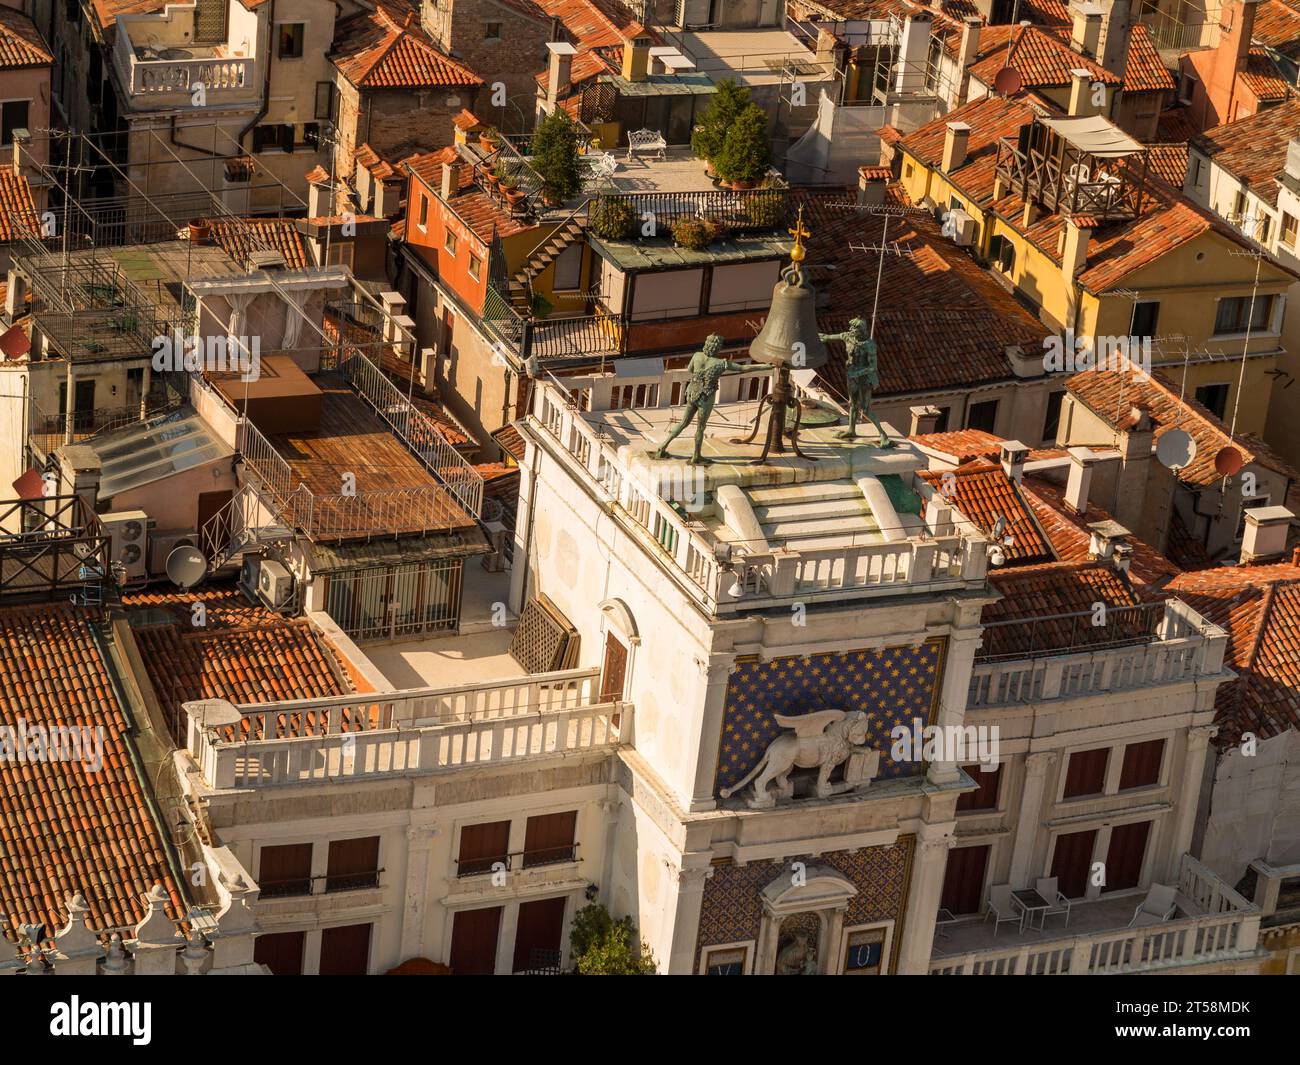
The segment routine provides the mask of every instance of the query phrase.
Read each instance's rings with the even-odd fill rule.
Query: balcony
[[[135,110],[172,108],[181,105],[196,108],[258,102],[262,78],[257,58],[240,53],[249,46],[249,42],[206,44],[195,43],[194,8],[168,8],[161,14],[119,16],[112,58],[123,92]]]
[[[929,971],[931,975],[1064,975],[1137,973],[1193,966],[1228,965],[1257,957],[1260,910],[1229,887],[1196,859],[1184,854],[1180,865],[1175,917],[1161,924],[1134,928],[1127,927],[1144,891],[1072,904],[1067,928],[1061,916],[1048,917],[1046,929],[1005,930],[995,937],[994,926],[979,918],[959,922],[939,931],[935,939]]]
[[[599,701],[597,669],[578,669],[462,686],[235,707],[221,700],[186,703],[188,727],[187,745],[209,789],[259,788],[440,772],[592,751],[613,751],[630,736],[632,709],[630,704]]]
[[[1179,599],[1132,608],[1111,608],[1107,625],[1094,626],[1091,613],[992,624],[985,626],[984,645],[973,668],[967,704],[970,711],[1089,696],[1218,676],[1222,672],[1227,633],[1208,622]]]

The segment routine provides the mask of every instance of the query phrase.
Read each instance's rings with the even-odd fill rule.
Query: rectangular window
[[[1056,391],[1048,395],[1042,435],[1044,443],[1048,445],[1055,444],[1060,430],[1060,419],[1065,391]]]
[[[260,851],[258,881],[263,898],[311,894],[312,843],[299,844],[262,847]]]
[[[939,408],[940,413],[935,426],[934,433],[940,433],[948,432],[948,428],[951,408],[946,407]]]
[[[1200,386],[1196,389],[1195,400],[1221,420],[1226,411],[1230,385],[1225,383]]]
[[[998,400],[991,400],[973,404],[968,411],[967,428],[991,433],[995,431],[996,420],[998,411]]]
[[[329,245],[326,257],[326,265],[341,265],[352,269],[354,261],[354,246],[351,240],[333,242]]]
[[[379,881],[379,866],[378,861],[380,840],[378,836],[330,841],[329,846],[326,885],[326,892],[357,890],[377,886]]]
[[[335,96],[333,83],[328,82],[317,82],[316,87],[314,117],[319,120],[333,121],[335,117]]]
[[[574,243],[565,248],[556,258],[554,266],[554,279],[553,288],[557,291],[570,291],[579,289],[581,282],[581,273],[583,253],[583,244]]]
[[[956,808],[958,812],[979,810],[986,811],[997,809],[999,788],[1002,769],[1000,764],[990,772],[983,772],[981,765],[976,764],[963,767],[979,786],[977,790],[962,794],[958,799]]]
[[[278,45],[277,56],[281,59],[292,59],[301,58],[304,53],[304,43],[305,23],[299,22],[286,22],[277,24]]]
[[[502,906],[461,911],[454,912],[452,938],[448,961],[454,975],[494,975],[495,969],[498,937],[501,922]]]
[[[1083,751],[1078,751],[1071,754],[1068,761],[1063,797],[1067,799],[1080,796],[1101,795],[1104,790],[1109,753],[1109,749],[1104,747]]]
[[[1239,225],[1244,224],[1246,216],[1247,197],[1244,191],[1239,190],[1234,197],[1232,216],[1232,221]]]
[[[1155,338],[1160,308],[1160,301],[1141,301],[1134,304],[1131,320],[1130,336],[1140,338]]]
[[[572,861],[574,856],[577,811],[565,812],[528,817],[526,824],[523,861],[524,868],[535,866]]]
[[[0,145],[7,146],[13,144],[13,135],[16,130],[28,128],[30,100],[19,100],[17,101],[8,101],[0,105]]]
[[[444,246],[444,250],[449,254],[455,258],[458,248],[458,237],[449,229],[445,231]]]
[[[499,22],[485,22],[484,27],[484,40],[499,40],[501,37],[501,30],[502,24]]]
[[[885,928],[851,932],[848,937],[844,966],[844,975],[879,975],[882,971]]]
[[[1119,786],[1119,790],[1155,785],[1159,783],[1165,741],[1160,739],[1125,745]]]
[[[704,971],[706,975],[744,975],[747,953],[746,947],[705,951]]]
[[[1297,239],[1298,222],[1296,217],[1284,212],[1281,218],[1280,242],[1289,247],[1296,247]]]
[[[469,276],[475,281],[481,280],[482,259],[476,255],[470,252],[469,257],[468,270]]]
[[[418,226],[421,230],[425,230],[427,226],[429,199],[428,195],[421,195],[419,207]]]
[[[474,875],[492,871],[493,864],[499,862],[508,866],[509,858],[508,851],[510,827],[509,820],[462,826],[457,864],[459,876]]]
[[[1252,331],[1260,331],[1268,328],[1272,318],[1273,295],[1263,295],[1254,297],[1225,297],[1219,299],[1215,325],[1215,335],[1243,334],[1248,328]]]
[[[1152,822],[1143,821],[1113,826],[1105,862],[1105,883],[1101,891],[1108,892],[1137,888],[1141,880],[1141,873]]]
[[[979,912],[983,902],[983,891],[991,847],[987,845],[955,848],[949,852],[940,904],[942,908],[957,916]]]

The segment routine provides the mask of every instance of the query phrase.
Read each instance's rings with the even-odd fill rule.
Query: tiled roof
[[[365,11],[345,19],[336,26],[334,42],[329,58],[344,77],[358,87],[375,89],[479,86],[484,82],[472,70],[440,51],[422,32],[415,11],[400,4],[381,3],[372,11]]]
[[[1137,22],[1131,28],[1122,89],[1126,93],[1153,92],[1172,92],[1177,84],[1173,76],[1166,67],[1150,36],[1146,25]]]
[[[1148,157],[1150,172],[1175,189],[1181,189],[1186,176],[1189,159],[1189,149],[1186,143],[1160,143],[1147,145],[1149,152]]]
[[[458,129],[465,131],[472,131],[480,128],[483,124],[473,113],[466,109],[462,109],[453,119],[453,125]]]
[[[969,69],[971,75],[986,85],[991,86],[998,72],[1008,66],[1018,70],[1026,87],[1058,87],[1072,85],[1072,69],[1088,70],[1093,80],[1109,85],[1119,85],[1122,79],[1094,61],[1074,51],[1056,35],[1034,26],[986,26],[980,34],[977,57]],[[950,49],[958,46],[954,38],[949,38]]]
[[[1179,472],[1179,479],[1190,485],[1207,486],[1222,478],[1213,465],[1218,452],[1231,444],[1241,452],[1247,464],[1254,463],[1297,480],[1300,476],[1270,449],[1254,444],[1245,434],[1238,434],[1234,442],[1225,424],[1192,398],[1180,397],[1178,388],[1158,373],[1147,375],[1121,370],[1095,370],[1072,375],[1067,381],[1067,390],[1106,424],[1116,431],[1126,425],[1134,408],[1145,410],[1154,424],[1154,439],[1158,442],[1165,432],[1176,427],[1186,431],[1196,444],[1196,454],[1192,462]]]
[[[1175,508],[1170,518],[1166,550],[1169,558],[1184,571],[1189,571],[1209,568],[1218,565],[1210,557],[1203,543],[1193,535]]]
[[[434,194],[440,193],[443,167],[450,164],[460,164],[458,188],[451,198],[449,205],[459,219],[485,243],[490,244],[495,232],[504,239],[532,227],[533,223],[514,217],[509,210],[475,183],[473,168],[462,160],[453,145],[436,151],[410,156],[398,165],[419,180]]]
[[[490,434],[512,458],[522,463],[526,450],[525,443],[516,426],[512,423]]]
[[[1282,100],[1290,95],[1290,87],[1271,58],[1263,48],[1252,47],[1248,55],[1246,68],[1238,75],[1244,83],[1262,104]]]
[[[1252,42],[1272,47],[1285,55],[1294,56],[1300,52],[1300,6],[1293,0],[1264,0],[1258,4],[1252,34]]]
[[[1292,98],[1249,117],[1213,128],[1193,138],[1191,144],[1230,174],[1247,184],[1252,192],[1272,206],[1277,205],[1278,189],[1276,177],[1285,167],[1289,140],[1300,134],[1300,98]]]
[[[651,36],[658,43],[659,34],[647,30],[630,9],[615,0],[536,0],[547,16],[559,19],[572,42],[581,50],[588,50],[603,46],[618,45],[642,36]]]
[[[967,161],[949,176],[955,187],[1021,233],[1051,260],[1059,262],[1058,237],[1063,222],[1059,214],[1047,214],[1026,229],[1022,224],[1024,203],[1015,192],[1007,192],[1000,200],[993,202],[998,139],[1015,136],[1022,125],[1045,112],[1020,99],[986,97],[969,103],[905,136],[900,147],[932,169],[940,169],[947,122],[963,121],[971,125]],[[1096,294],[1120,285],[1133,271],[1149,265],[1211,229],[1236,245],[1246,246],[1246,239],[1180,194],[1158,182],[1148,184],[1143,215],[1135,220],[1111,222],[1095,229],[1089,244],[1086,265],[1077,278],[1085,289]]]
[[[28,181],[23,175],[15,174],[12,166],[2,166],[0,170],[0,243],[7,243],[16,240],[21,233],[38,234],[41,227]]]
[[[1040,350],[1048,330],[961,249],[942,236],[939,225],[924,212],[889,218],[888,244],[911,251],[911,257],[889,254],[884,259],[876,334],[880,349],[880,395],[899,395],[1004,380],[1012,376],[1005,352],[1008,345]],[[843,206],[850,201],[844,195],[818,194],[802,196],[814,261],[838,267],[825,273],[810,267],[811,278],[829,302],[818,318],[824,332],[840,332],[852,317],[870,308],[880,262],[873,254],[852,248],[880,243],[884,219]],[[835,358],[819,371],[822,381],[835,393],[844,395],[843,360]]]
[[[1185,107],[1176,106],[1161,112],[1158,121],[1157,140],[1166,143],[1185,143],[1198,133],[1197,127],[1190,118]]]
[[[990,433],[973,429],[960,430],[918,435],[910,437],[915,443],[939,451],[957,460],[999,454],[1002,438]]]
[[[31,18],[21,12],[12,8],[0,6],[0,69],[9,69],[52,65],[53,57]]]
[[[373,179],[377,181],[382,181],[395,175],[396,171],[389,161],[381,157],[368,143],[363,143],[357,150],[354,156],[354,161],[368,171]]]
[[[246,264],[251,254],[258,251],[276,251],[282,253],[287,269],[307,269],[310,263],[293,219],[239,218],[214,218],[204,220],[212,229],[212,236],[217,244],[239,263]]]
[[[44,924],[48,934],[64,922],[68,895],[81,893],[89,908],[89,922],[95,931],[136,925],[146,912],[141,896],[161,882],[168,896],[167,915],[176,920],[186,907],[168,866],[166,844],[146,798],[147,786],[134,774],[129,735],[134,726],[125,708],[119,704],[107,664],[91,630],[97,619],[91,611],[64,604],[45,604],[0,609],[0,723],[11,729],[63,726],[102,730],[102,767],[94,764],[95,741],[80,759],[0,758],[0,911],[5,915],[4,932],[11,939],[18,924]]]
[[[1300,725],[1300,568],[1292,563],[1261,566],[1222,567],[1184,574],[1169,584],[1169,590],[1210,620],[1227,629],[1229,636],[1227,663],[1239,676],[1218,689],[1216,705],[1220,744],[1234,744],[1246,730],[1264,739]]]
[[[990,535],[999,518],[1005,519],[1005,536],[1013,541],[1003,547],[1007,565],[1028,564],[1055,560],[1052,548],[1013,482],[998,464],[977,458],[950,471],[924,471],[919,474],[948,500],[986,536]]]
[[[247,608],[238,592],[206,598],[208,625],[195,627],[183,603],[179,610],[153,604],[147,614],[140,614],[144,604],[137,605],[132,619],[136,641],[159,702],[174,728],[184,728],[181,706],[185,701],[218,698],[240,705],[334,696],[347,693],[346,675],[325,642],[306,619],[286,619],[260,608]]]

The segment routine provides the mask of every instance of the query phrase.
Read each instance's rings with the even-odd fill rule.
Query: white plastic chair
[[[1048,877],[1046,878],[1038,878],[1035,883],[1035,890],[1041,897],[1049,903],[1049,908],[1044,912],[1044,917],[1064,912],[1065,916],[1065,926],[1068,927],[1071,902],[1059,889],[1057,877]]]
[[[1136,909],[1129,928],[1160,924],[1171,919],[1177,912],[1176,899],[1177,887],[1168,885],[1152,884],[1149,888],[1146,896]]]

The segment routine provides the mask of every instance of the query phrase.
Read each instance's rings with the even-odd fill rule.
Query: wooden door
[[[607,633],[604,660],[601,677],[601,702],[619,701],[623,699],[628,650],[612,631]]]
[[[567,899],[564,896],[521,903],[519,908],[512,971],[517,973],[529,970],[541,972],[558,970],[561,954],[563,925]]]
[[[954,848],[949,852],[940,906],[956,915],[979,913],[984,895],[984,884],[991,847],[985,846]]]
[[[1058,889],[1070,899],[1082,898],[1086,894],[1090,869],[1095,848],[1097,832],[1093,830],[1066,834],[1057,837],[1050,874],[1058,878]]]
[[[254,961],[267,966],[273,975],[301,975],[305,935],[303,931],[259,935],[255,940]]]
[[[502,911],[500,906],[470,910],[462,910],[455,913],[449,962],[454,975],[492,975],[495,971],[497,944]]]
[[[319,975],[366,975],[368,971],[371,928],[370,923],[324,929],[321,934],[320,960]]]
[[[1136,888],[1139,884],[1151,826],[1150,820],[1114,826],[1111,831],[1106,860],[1104,892]]]

